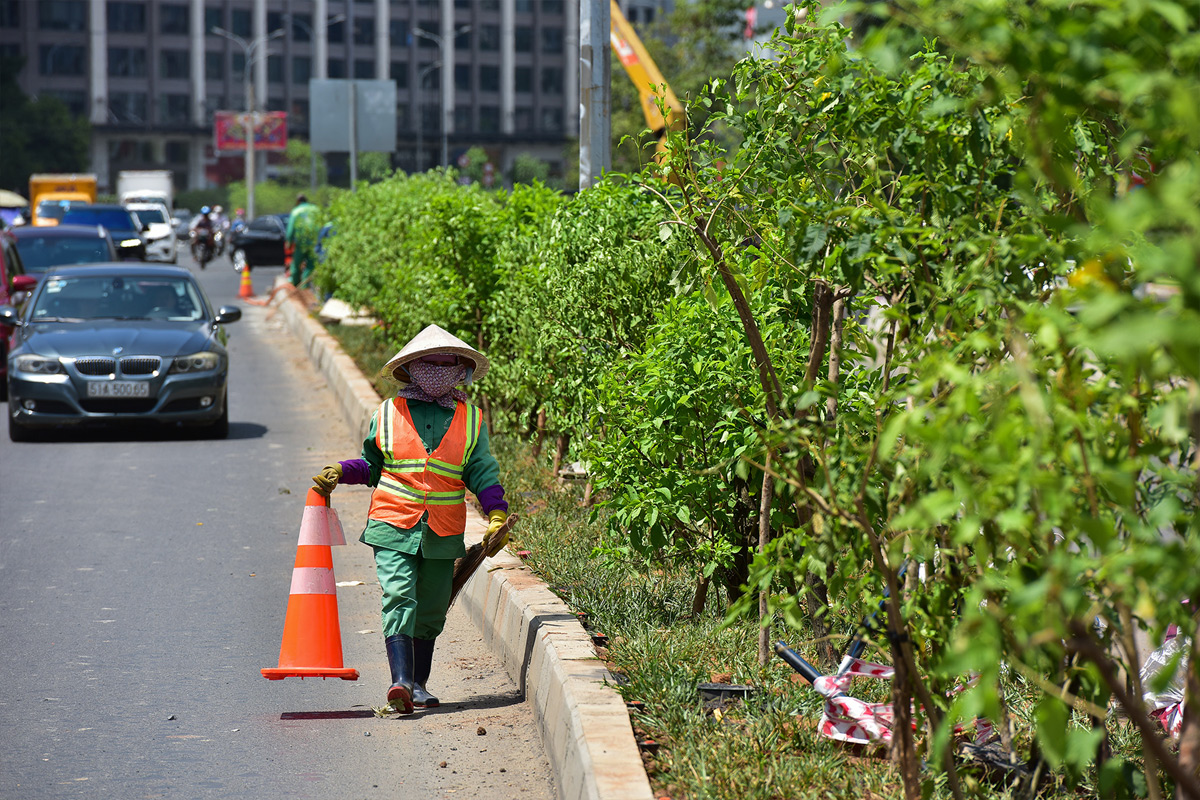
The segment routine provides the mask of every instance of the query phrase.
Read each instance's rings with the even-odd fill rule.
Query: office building
[[[219,110],[245,110],[247,81],[251,81],[258,109],[288,111],[289,135],[307,140],[310,108],[309,78],[390,78],[397,82],[396,166],[406,170],[434,167],[440,160],[440,138],[444,124],[451,158],[471,146],[484,146],[500,170],[506,170],[518,153],[531,153],[561,171],[567,142],[578,130],[578,0],[36,0],[0,0],[0,54],[23,56],[27,62],[17,81],[27,94],[59,96],[76,114],[86,115],[92,123],[92,166],[103,189],[111,189],[119,169],[168,168],[175,172],[179,189],[198,188],[242,176],[239,157],[221,158],[213,150],[212,114]],[[267,47],[265,59],[252,56],[248,71],[246,49],[215,29]],[[443,59],[453,66],[443,73]]]

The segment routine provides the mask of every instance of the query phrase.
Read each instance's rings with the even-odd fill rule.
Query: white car
[[[146,260],[177,263],[177,237],[172,218],[166,206],[159,203],[131,203],[126,206],[145,228],[142,235],[146,243]]]

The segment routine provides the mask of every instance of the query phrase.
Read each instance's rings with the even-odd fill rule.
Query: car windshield
[[[114,260],[106,240],[94,234],[84,237],[69,237],[58,235],[32,236],[23,236],[18,239],[17,249],[26,271],[33,273],[42,273],[51,267],[66,265],[110,262]]]
[[[133,211],[133,212],[140,221],[147,224],[152,223],[161,223],[166,222],[166,216],[162,209],[150,208],[139,208]]]
[[[52,275],[46,281],[29,315],[29,320],[34,323],[42,322],[81,321],[112,319],[125,320],[164,320],[182,322],[196,321],[203,318],[204,305],[194,283],[183,277],[128,275],[124,276]]]
[[[136,229],[130,213],[124,209],[98,209],[86,207],[72,208],[63,215],[61,222],[65,224],[100,225],[115,231],[131,231]]]

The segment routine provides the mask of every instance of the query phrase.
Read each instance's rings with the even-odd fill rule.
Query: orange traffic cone
[[[254,293],[249,266],[244,266],[241,272],[241,279],[239,293],[239,298],[248,299],[254,297]]]
[[[279,680],[289,677],[336,677],[345,680],[358,680],[358,670],[343,667],[342,647],[331,551],[331,545],[345,545],[345,539],[335,511],[330,507],[328,498],[310,488],[306,499],[282,640],[278,668],[264,668],[260,671],[268,680]]]

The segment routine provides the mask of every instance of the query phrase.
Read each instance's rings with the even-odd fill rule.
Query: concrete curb
[[[511,678],[531,701],[555,775],[557,795],[564,800],[651,800],[653,795],[636,745],[625,704],[613,687],[613,677],[597,657],[591,639],[571,610],[516,558],[505,550],[482,566],[464,588],[458,601],[481,632],[486,645],[500,658]],[[328,332],[314,319],[296,292],[278,291],[269,303],[282,317],[289,331],[303,343],[311,362],[329,384],[352,431],[358,431],[358,443],[366,437],[371,416],[382,400],[371,384]]]

